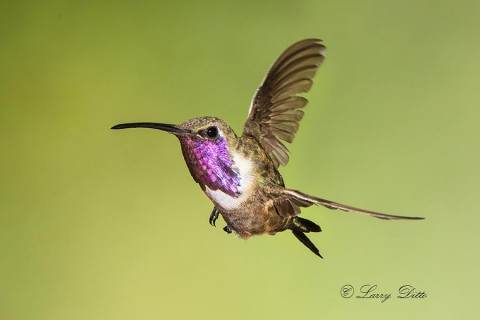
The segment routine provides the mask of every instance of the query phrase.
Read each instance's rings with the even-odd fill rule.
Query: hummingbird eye
[[[219,133],[218,128],[214,126],[210,126],[205,130],[206,134],[209,138],[213,139],[217,138]]]

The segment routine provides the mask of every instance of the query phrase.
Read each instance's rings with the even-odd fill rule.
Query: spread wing
[[[243,133],[255,136],[277,167],[281,165],[285,166],[289,161],[288,150],[281,140],[291,143],[293,141],[304,113],[301,109],[306,106],[308,100],[297,95],[309,91],[313,83],[312,79],[324,59],[325,46],[317,39],[307,39],[298,42],[287,48],[273,64],[253,98]]]
[[[336,209],[348,212],[353,212],[367,215],[386,220],[421,220],[425,218],[421,217],[416,217],[395,215],[391,215],[369,210],[359,208],[312,196],[295,190],[277,186],[271,186],[270,195],[273,200],[270,205],[272,210],[275,210],[276,213],[283,217],[289,217],[299,215],[301,207],[309,207],[314,204],[323,206],[330,209]]]
[[[290,201],[295,203],[301,206],[307,207],[313,204],[320,205],[330,209],[338,209],[347,212],[352,212],[369,215],[380,219],[391,220],[421,220],[425,218],[421,217],[415,217],[407,216],[391,215],[377,212],[358,208],[328,200],[319,198],[312,196],[306,194],[296,190],[289,189],[283,188],[283,195],[288,197],[289,196],[293,198],[293,202],[290,198]]]

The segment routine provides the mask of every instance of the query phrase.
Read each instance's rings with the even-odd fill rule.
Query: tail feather
[[[323,258],[316,247],[311,241],[305,234],[311,232],[320,232],[322,228],[315,223],[309,220],[296,216],[291,221],[289,228],[298,240],[301,242],[315,254],[320,257]]]
[[[337,209],[348,212],[354,212],[371,216],[381,219],[390,220],[421,220],[425,218],[421,217],[416,217],[393,215],[386,214],[354,207],[323,199],[308,195],[299,191],[285,188],[279,188],[275,191],[277,196],[275,206],[277,213],[283,216],[291,216],[290,224],[286,227],[290,229],[297,239],[301,242],[315,254],[323,259],[318,249],[305,234],[311,232],[320,232],[321,230],[320,226],[309,220],[297,216],[299,210],[292,210],[291,207],[308,207],[314,204],[323,206],[330,209]]]
[[[312,232],[321,232],[321,230],[320,226],[313,222],[309,220],[297,216],[292,219],[292,221],[290,227],[290,229],[294,229],[301,232],[305,233]]]
[[[293,229],[292,228],[292,232],[299,241],[301,242],[308,248],[316,255],[323,259],[323,258],[318,249],[304,233],[300,231]]]

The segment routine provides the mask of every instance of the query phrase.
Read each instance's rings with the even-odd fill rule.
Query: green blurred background
[[[475,319],[479,264],[478,235],[480,76],[480,1],[209,1],[205,2],[127,1],[0,1],[0,319],[26,319],[322,319]],[[326,259],[319,260],[288,233],[242,240],[222,232],[223,220],[214,228],[207,224],[212,205],[187,173],[176,138],[151,130],[109,131],[113,124],[136,121],[180,122],[196,116],[213,115],[226,119],[238,133],[242,128],[250,99],[271,63],[289,44],[306,37],[322,37],[328,47],[328,56],[308,97],[310,102],[292,150],[290,164],[282,170],[288,186],[329,199],[388,213],[425,216],[428,220],[391,222],[314,207],[304,210],[304,216],[320,224],[324,232],[310,236]],[[344,285],[378,284],[378,292],[395,293],[400,285],[410,284],[427,293],[427,299],[391,299],[382,304],[379,300],[342,299],[339,289]]]

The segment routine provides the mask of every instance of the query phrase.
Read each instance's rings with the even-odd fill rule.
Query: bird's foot
[[[232,231],[228,226],[225,226],[223,229],[225,232],[229,234],[233,232]]]
[[[219,210],[215,207],[214,207],[211,213],[209,218],[209,222],[212,226],[216,226],[215,224],[217,219],[218,219],[220,213]],[[225,232],[229,234],[233,232],[232,231],[228,226],[225,226],[223,229]]]
[[[216,207],[214,207],[211,213],[209,219],[209,223],[213,226],[217,226],[215,225],[217,218],[218,220],[219,212]]]

